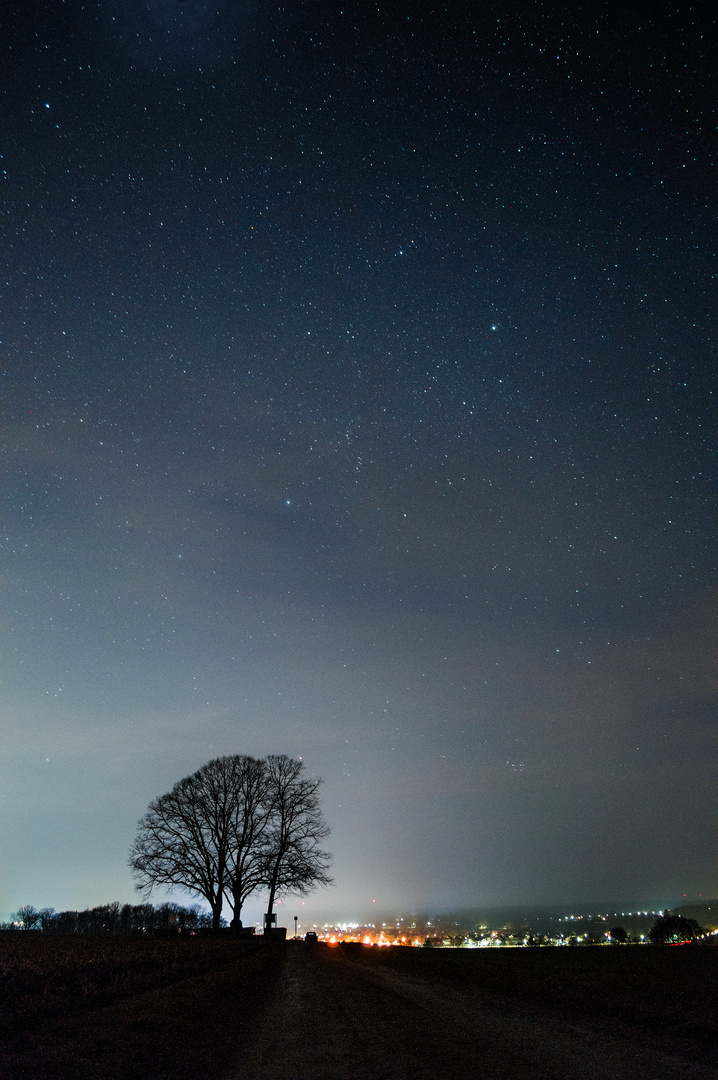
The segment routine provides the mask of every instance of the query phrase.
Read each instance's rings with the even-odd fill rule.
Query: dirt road
[[[263,1017],[254,1051],[237,1065],[231,1080],[469,1080],[685,1080],[716,1080],[716,1069],[664,1047],[628,1027],[556,1018],[553,1014],[474,989],[432,984],[429,980],[361,960],[360,952],[290,943],[274,997]]]

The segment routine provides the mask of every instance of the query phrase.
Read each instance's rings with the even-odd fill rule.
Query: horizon
[[[614,917],[639,916],[658,917],[666,911],[676,911],[683,907],[718,907],[718,894],[714,897],[680,898],[678,902],[660,904],[655,901],[631,899],[615,899],[599,902],[574,901],[570,902],[475,905],[461,908],[444,908],[385,910],[375,909],[338,916],[336,912],[328,909],[314,911],[303,917],[289,901],[279,905],[277,912],[279,926],[284,925],[279,917],[292,910],[292,915],[287,918],[287,928],[290,932],[294,926],[294,914],[298,915],[298,927],[319,927],[395,925],[399,921],[413,920],[422,923],[454,919],[469,922],[484,917],[498,920],[502,916],[511,916],[514,920],[524,913],[529,919],[594,918],[602,916]],[[189,908],[195,901],[182,901],[177,895],[164,900],[157,899],[146,901],[156,907],[167,902],[173,902]],[[243,917],[243,926],[262,926],[263,913],[253,909],[254,918]],[[10,921],[16,912],[0,912],[0,922]],[[116,902],[109,900],[92,906],[99,907]],[[52,905],[33,904],[38,910]],[[203,911],[209,911],[205,904],[198,902]],[[88,910],[83,907],[61,910]]]

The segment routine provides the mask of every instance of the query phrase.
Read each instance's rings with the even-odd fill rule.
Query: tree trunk
[[[277,876],[274,874],[270,882],[270,886],[269,897],[267,905],[267,910],[265,918],[265,929],[269,929],[270,925],[270,917],[273,911],[276,889]]]

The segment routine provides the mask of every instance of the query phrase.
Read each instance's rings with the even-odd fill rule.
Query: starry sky
[[[715,193],[711,176],[716,86],[707,6],[530,3],[306,2],[171,0],[30,0],[5,14],[0,71],[1,340],[4,404],[2,847],[0,906],[77,907],[135,899],[127,852],[147,803],[214,756],[289,753],[321,777],[337,886],[308,899],[302,913],[353,917],[372,910],[600,900],[621,895],[664,905],[716,889],[712,821],[715,711],[714,432],[711,392],[715,360]]]

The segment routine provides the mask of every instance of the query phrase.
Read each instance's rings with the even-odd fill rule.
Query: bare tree
[[[328,885],[333,883],[328,871],[332,857],[319,845],[331,832],[323,817],[318,796],[321,780],[303,777],[304,765],[301,760],[294,760],[282,755],[271,755],[266,761],[269,792],[269,817],[265,834],[264,883],[269,890],[267,910],[268,923],[276,900],[281,894],[291,893],[305,895],[317,885]]]
[[[214,759],[177,783],[170,792],[153,801],[138,826],[129,861],[138,889],[148,898],[155,886],[178,887],[202,896],[211,908],[213,929],[219,929],[224,899],[233,907],[233,926],[241,926],[241,909],[248,896],[259,889],[269,889],[269,914],[277,897],[284,893],[307,893],[318,884],[331,884],[327,871],[331,858],[319,845],[329,832],[319,805],[318,790],[321,781],[303,778],[303,763],[284,756],[271,756],[265,760],[238,755]]]
[[[22,923],[23,929],[28,930],[36,928],[40,918],[40,914],[33,905],[22,905],[15,914],[15,918],[18,922]]]
[[[236,798],[230,830],[229,869],[225,893],[233,914],[232,924],[235,929],[241,927],[241,911],[245,900],[264,883],[264,844],[269,812],[267,763],[247,756],[237,756],[232,759],[234,766],[234,787]]]
[[[56,914],[54,908],[42,908],[38,913],[38,924],[43,932],[48,932],[52,930]]]
[[[233,758],[224,757],[212,760],[191,775],[179,781],[170,792],[153,801],[138,825],[138,832],[130,853],[129,863],[136,880],[136,886],[147,898],[155,886],[178,887],[201,896],[208,902],[212,912],[213,928],[219,929],[224,896],[229,882],[229,860],[237,802],[235,787],[236,766]]]

